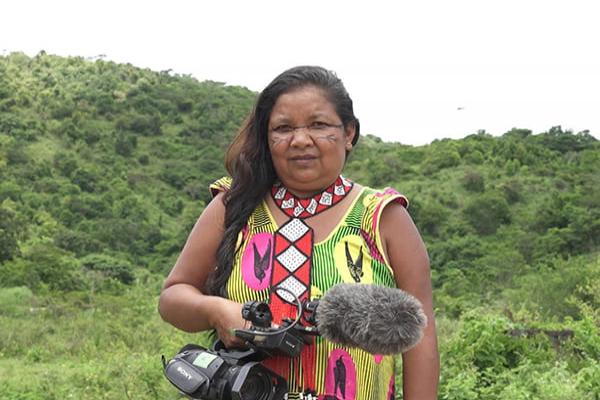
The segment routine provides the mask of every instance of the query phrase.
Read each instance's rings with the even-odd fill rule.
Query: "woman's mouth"
[[[291,160],[296,161],[300,161],[316,159],[316,156],[312,155],[301,155],[297,156],[291,157]]]

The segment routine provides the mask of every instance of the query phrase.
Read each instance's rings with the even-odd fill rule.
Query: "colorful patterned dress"
[[[372,283],[396,288],[392,270],[385,258],[378,228],[382,211],[388,203],[398,202],[407,208],[408,204],[407,198],[390,188],[380,191],[363,187],[338,224],[325,239],[314,244],[311,277],[310,299],[319,299],[329,288],[338,283]],[[303,365],[302,358],[277,357],[266,362],[266,366],[283,376],[288,382],[290,399],[388,400],[394,398],[394,358],[390,356],[373,355],[360,349],[343,347],[317,336],[314,343],[312,366]],[[241,247],[235,260],[233,270],[227,284],[228,299],[241,303],[251,300],[268,301],[272,266],[273,236],[278,227],[264,200],[254,211],[240,235],[238,243]],[[213,194],[229,188],[231,178],[223,178],[210,186]]]

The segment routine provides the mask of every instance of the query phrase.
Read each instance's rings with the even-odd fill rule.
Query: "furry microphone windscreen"
[[[400,289],[368,284],[350,284],[342,283],[334,286],[320,299],[316,312],[318,332],[324,337],[333,342],[350,347],[358,347],[372,354],[396,354],[404,352],[416,345],[423,336],[423,330],[427,324],[427,318],[418,299]]]

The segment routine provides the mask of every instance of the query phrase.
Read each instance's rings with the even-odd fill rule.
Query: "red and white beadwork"
[[[281,210],[287,215],[292,218],[307,218],[315,215],[336,204],[345,197],[345,196],[351,189],[354,183],[343,177],[339,176],[333,184],[320,193],[310,198],[299,198],[287,190],[284,186],[276,185],[272,188],[272,198]]]
[[[349,193],[353,186],[353,182],[339,176],[336,181],[322,192],[312,197],[301,199],[294,195],[281,185],[275,185],[272,189],[272,198],[278,206],[290,219],[277,230],[274,236],[273,269],[271,277],[271,286],[273,290],[270,301],[275,321],[278,324],[284,317],[293,317],[295,313],[295,302],[291,292],[302,301],[310,299],[310,276],[314,236],[313,230],[302,220],[313,216],[337,204]],[[283,288],[289,291],[277,291],[276,288]]]

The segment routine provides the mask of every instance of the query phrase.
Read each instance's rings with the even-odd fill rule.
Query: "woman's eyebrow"
[[[271,116],[269,123],[270,125],[281,124],[291,124],[293,119],[284,114],[276,114]],[[330,119],[332,118],[330,113],[317,111],[311,113],[307,115],[307,120],[313,121],[313,120],[321,118]]]
[[[282,115],[275,115],[277,116],[273,116],[269,122],[270,125],[283,124],[288,124],[290,123],[290,119],[286,116]]]
[[[323,118],[330,119],[335,118],[330,114],[332,113],[317,111],[316,111],[309,116],[313,119],[319,118]]]

